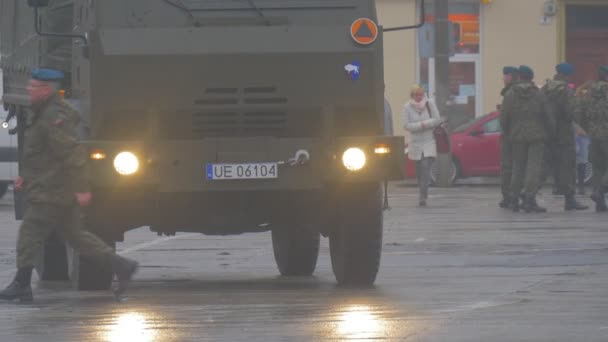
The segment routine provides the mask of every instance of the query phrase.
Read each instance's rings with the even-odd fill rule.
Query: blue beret
[[[63,80],[65,76],[64,73],[58,70],[52,69],[42,68],[38,68],[40,69],[35,69],[32,71],[31,78],[37,80],[42,81],[46,81],[57,82]]]
[[[534,73],[533,69],[528,66],[524,65],[521,65],[518,70],[520,75],[523,76],[534,77]]]
[[[557,65],[556,68],[557,73],[563,75],[568,76],[574,74],[575,70],[573,65],[568,63],[561,63]]]
[[[518,71],[517,67],[511,66],[505,66],[503,69],[503,74],[506,75],[513,74],[517,74],[518,72]]]

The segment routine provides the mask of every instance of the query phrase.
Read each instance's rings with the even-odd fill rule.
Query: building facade
[[[449,115],[476,117],[495,110],[501,100],[500,93],[502,86],[502,66],[527,64],[536,71],[536,83],[540,85],[554,75],[554,65],[564,60],[574,64],[578,72],[573,81],[577,86],[595,77],[598,64],[608,64],[608,0],[426,0],[426,27],[418,30],[384,32],[385,84],[385,95],[393,110],[393,122],[396,134],[403,134],[400,112],[403,105],[409,97],[409,90],[412,84],[421,83],[432,96],[434,89],[434,63],[432,48],[434,1],[449,1],[453,54],[450,60],[450,97],[448,103]],[[418,23],[420,13],[419,0],[377,0],[377,8],[380,24],[385,28]]]

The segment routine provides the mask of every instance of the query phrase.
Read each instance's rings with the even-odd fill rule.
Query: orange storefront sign
[[[448,19],[455,25],[456,33],[458,37],[458,43],[462,45],[479,45],[479,14],[463,14],[455,13],[453,14],[449,14]],[[427,15],[425,20],[429,23],[433,23],[435,20],[434,16],[430,15]]]
[[[375,22],[370,19],[366,18],[359,18],[352,23],[350,31],[352,39],[359,44],[364,45],[368,45],[373,43],[377,39],[378,35],[378,28]]]

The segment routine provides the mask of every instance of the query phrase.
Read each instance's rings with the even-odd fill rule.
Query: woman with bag
[[[427,205],[429,183],[430,183],[431,168],[437,155],[437,144],[435,140],[434,133],[435,128],[440,126],[442,121],[435,103],[428,99],[423,88],[418,85],[414,85],[411,90],[410,95],[410,99],[405,105],[402,112],[404,127],[410,134],[408,158],[416,162],[416,172],[419,189],[419,206],[424,207]]]

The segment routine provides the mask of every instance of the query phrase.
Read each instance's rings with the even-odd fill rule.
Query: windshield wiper
[[[265,16],[261,9],[256,5],[254,0],[248,0],[246,1],[250,4],[251,8],[255,10],[261,18],[265,18]]]
[[[255,0],[247,0],[248,4],[249,3],[251,8],[255,10],[261,19],[263,19],[264,23],[268,26],[271,26],[272,24],[271,20],[266,18],[266,17],[261,9],[261,8],[256,5]]]
[[[169,5],[182,11],[188,15],[190,19],[195,19],[194,14],[191,12],[193,11],[181,3],[181,0],[176,0],[180,2],[178,3],[174,2],[170,0],[164,0],[162,1]]]

